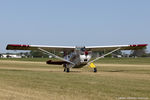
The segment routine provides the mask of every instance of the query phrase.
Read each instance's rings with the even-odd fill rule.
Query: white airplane
[[[118,50],[135,50],[144,48],[148,45],[146,44],[130,45],[119,45],[103,46],[85,46],[81,47],[71,46],[54,46],[38,45],[28,45],[12,44],[8,44],[6,48],[8,50],[39,50],[46,54],[55,57],[62,61],[53,61],[51,60],[47,61],[47,64],[54,64],[63,65],[64,69],[64,72],[69,72],[70,70],[70,68],[80,68],[86,65],[90,65],[94,70],[94,72],[97,72],[97,70],[96,66],[92,63],[99,59],[104,57]],[[105,50],[110,51],[102,56],[98,57],[95,59],[90,61],[90,60],[92,57],[92,51],[103,51]],[[52,51],[56,51],[61,52],[63,51],[64,55],[64,58],[58,56],[52,53]]]

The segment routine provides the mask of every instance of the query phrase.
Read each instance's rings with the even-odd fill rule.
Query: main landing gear
[[[64,72],[68,72],[66,73],[70,72],[70,66],[66,64],[63,65],[64,69]],[[97,71],[97,70],[96,66],[92,63],[91,65],[90,63],[90,66],[93,70],[94,73],[98,72]]]
[[[95,63],[91,63],[90,62],[89,67],[94,69],[93,70],[96,74],[97,70],[97,69],[95,65],[93,64]]]
[[[63,66],[64,68],[64,72],[70,72],[70,70],[69,66],[66,65],[68,64],[64,64]]]
[[[70,72],[70,68],[64,68],[64,72]]]
[[[96,73],[97,72],[97,68],[94,68],[94,72]]]

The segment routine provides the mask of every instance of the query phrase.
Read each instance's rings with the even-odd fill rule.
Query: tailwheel
[[[96,73],[97,72],[97,68],[94,68],[94,72]]]

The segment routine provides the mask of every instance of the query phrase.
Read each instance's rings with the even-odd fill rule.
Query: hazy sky
[[[0,52],[6,52],[5,48],[7,44],[29,44],[36,45],[34,44],[47,45],[80,45],[78,46],[85,45],[105,45],[134,44],[145,43],[150,44],[150,0],[0,0]],[[148,48],[150,51],[150,46]]]

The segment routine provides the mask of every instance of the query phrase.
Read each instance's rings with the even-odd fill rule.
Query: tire
[[[96,73],[97,72],[97,68],[94,68],[94,72]]]
[[[66,72],[66,68],[64,68],[64,72]]]
[[[69,69],[68,67],[66,72],[70,72],[70,67]]]

